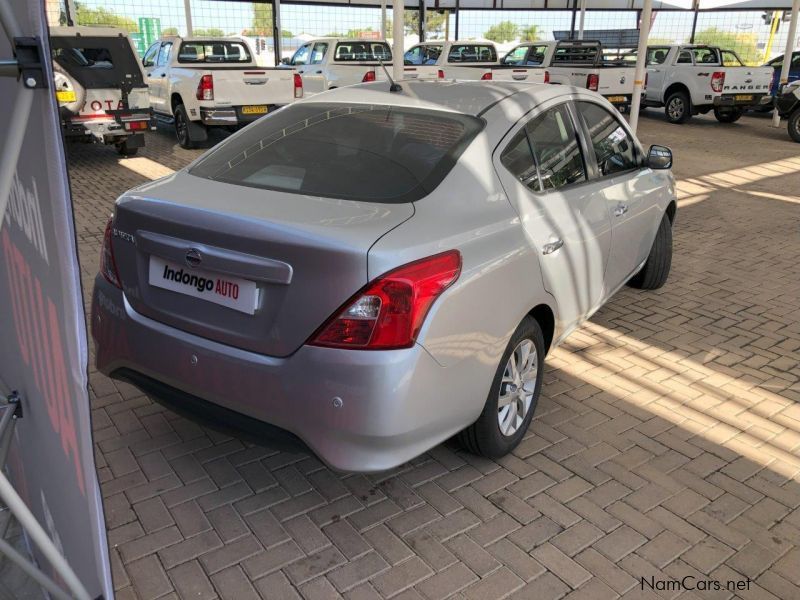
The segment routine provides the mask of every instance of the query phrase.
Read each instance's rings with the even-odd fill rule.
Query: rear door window
[[[391,61],[391,52],[388,45],[384,42],[356,41],[350,42],[338,42],[336,48],[334,58],[337,61],[381,61],[386,62]]]
[[[209,153],[190,170],[191,175],[238,185],[325,197],[388,203],[415,201],[430,193],[450,171],[463,151],[483,127],[483,120],[462,114],[378,105],[359,105],[312,103],[300,103],[290,105],[256,122]]]
[[[404,63],[410,65],[423,65],[423,55],[421,46],[418,46],[411,49],[405,53],[404,58]]]
[[[205,42],[196,41],[192,42],[183,42],[180,47],[178,58],[178,63],[224,63],[231,64],[251,62],[250,51],[244,43],[233,41],[216,40]]]
[[[497,62],[497,54],[494,45],[476,44],[455,44],[451,46],[448,56],[448,62],[453,63]]]
[[[172,47],[172,42],[167,42],[162,44],[161,48],[158,53],[157,64],[158,67],[163,67],[167,65],[169,61],[169,58]]]
[[[677,60],[677,64],[692,64],[692,57],[691,53],[687,50],[681,50]]]
[[[720,64],[719,55],[718,57],[717,51],[711,48],[694,48],[692,52],[696,64],[699,65],[707,64],[716,65]]]
[[[666,60],[670,48],[664,48],[656,47],[647,49],[646,62],[647,65],[658,65],[663,64]],[[633,57],[635,61],[635,53]]]
[[[586,181],[586,171],[577,133],[566,105],[562,104],[549,110],[535,118],[525,126],[539,173],[541,189],[545,191],[557,189]]]
[[[518,46],[511,50],[502,60],[503,64],[512,65],[518,65],[523,64],[528,54],[528,46]]]

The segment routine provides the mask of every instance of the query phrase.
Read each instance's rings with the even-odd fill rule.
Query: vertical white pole
[[[796,42],[798,13],[800,12],[800,0],[794,0],[792,6],[792,11],[784,57],[779,79],[779,89],[788,82],[789,71]],[[776,108],[773,113],[772,127],[778,127],[780,124],[780,117]]]
[[[381,0],[381,27],[380,25],[381,38],[386,41],[386,21],[387,11],[386,0]]]
[[[632,132],[636,133],[641,102],[641,93],[644,88],[644,83],[646,67],[647,42],[649,37],[652,9],[652,0],[644,0],[644,4],[641,16],[639,40],[636,65],[635,69],[633,97],[630,109],[629,121]]]
[[[190,0],[184,0],[185,17],[187,33],[187,37],[193,37],[193,27]]]
[[[275,59],[275,66],[279,66],[281,64],[282,56],[282,27],[280,17],[280,0],[272,0],[273,10],[273,40]]]
[[[579,20],[579,24],[578,39],[581,40],[584,38],[584,26],[587,0],[581,0],[581,4]]]
[[[397,81],[401,80],[403,75],[404,57],[404,0],[393,0],[393,46],[392,50],[393,56],[393,79]]]

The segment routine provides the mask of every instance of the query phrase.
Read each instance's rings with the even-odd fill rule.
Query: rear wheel
[[[678,124],[682,124],[689,120],[691,116],[691,102],[689,97],[684,91],[675,91],[670,94],[665,103],[665,113],[667,118],[670,123]]]
[[[534,414],[541,390],[545,351],[543,334],[537,321],[531,317],[526,317],[512,336],[496,371],[485,406],[477,421],[457,435],[459,442],[470,452],[492,458],[498,458],[511,452],[522,440]]]
[[[671,268],[672,250],[672,230],[669,216],[664,214],[646,262],[642,269],[628,281],[628,285],[635,288],[651,290],[661,288],[666,282]]]
[[[800,143],[800,107],[794,110],[789,117],[788,122],[788,131],[791,138],[796,142]]]
[[[722,123],[732,123],[739,120],[743,114],[743,110],[740,108],[732,108],[722,109],[715,106],[714,111],[715,118]]]
[[[203,124],[190,121],[184,105],[180,104],[174,108],[174,122],[176,135],[179,145],[183,148],[190,149],[196,147],[198,142],[207,140],[207,130]]]

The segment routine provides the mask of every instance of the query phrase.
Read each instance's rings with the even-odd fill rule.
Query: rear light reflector
[[[599,85],[599,75],[594,73],[588,75],[587,80],[587,89],[594,91],[598,91]]]
[[[439,296],[458,279],[461,271],[461,254],[456,250],[451,250],[397,268],[377,278],[352,298],[311,337],[309,345],[328,347],[370,350],[409,348],[414,344],[430,308]]]
[[[293,74],[294,90],[294,98],[303,98],[303,83],[301,75],[297,73]]]
[[[149,121],[133,121],[125,123],[126,129],[135,131],[140,130],[145,130],[149,128]]]
[[[204,74],[201,78],[196,91],[196,98],[199,100],[214,100],[214,91],[213,76],[210,74]]]
[[[445,77],[444,71],[441,69],[439,69],[438,72],[437,77],[438,75],[438,79],[444,79]]]
[[[112,224],[113,218],[109,218],[105,230],[101,253],[100,270],[106,280],[117,288],[122,288],[118,272],[115,261],[112,244],[112,235],[113,229]]]
[[[724,84],[725,78],[725,72],[720,71],[712,73],[711,82],[711,87],[714,92],[722,92]]]
[[[544,82],[545,84],[550,83],[550,76],[549,71],[545,70],[544,75]]]
[[[376,81],[376,75],[374,70],[370,70],[365,73],[363,77],[362,82],[372,82]]]
[[[493,79],[493,75],[491,71],[485,73],[481,76],[481,80],[491,80]]]

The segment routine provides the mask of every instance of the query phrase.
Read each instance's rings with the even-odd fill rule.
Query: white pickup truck
[[[303,82],[293,70],[257,66],[246,43],[239,38],[193,38],[167,37],[151,45],[144,55],[142,62],[150,92],[150,100],[156,116],[173,121],[178,141],[183,148],[191,148],[207,139],[207,128],[218,126],[233,128],[251,122],[277,107],[288,104],[303,96]]]
[[[546,70],[525,69],[501,64],[498,60],[498,53],[494,44],[490,42],[466,41],[431,41],[414,45],[404,55],[404,70],[431,68],[437,69],[437,77],[442,78],[460,80],[476,80],[517,81],[531,83],[544,83],[548,82]]]
[[[635,67],[627,62],[610,60],[606,58],[600,42],[587,40],[564,40],[560,41],[540,41],[523,43],[511,49],[503,58],[501,62],[504,66],[521,70],[546,71],[548,83],[572,85],[598,92],[618,108],[626,109],[630,104],[633,96]]]
[[[392,56],[390,47],[384,40],[336,38],[320,38],[311,40],[299,47],[292,57],[283,60],[282,65],[295,68],[302,78],[305,95],[311,95],[340,87],[378,80],[385,78],[381,63],[391,72],[392,64]],[[434,79],[439,77],[438,70],[432,66],[416,68],[404,68],[404,79]]]
[[[667,120],[674,124],[686,123],[694,114],[705,114],[712,110],[719,122],[730,123],[739,119],[745,109],[754,108],[771,101],[770,93],[773,71],[771,67],[749,67],[744,65],[734,51],[711,46],[697,45],[673,45],[669,46],[649,46],[646,59],[648,79],[646,95],[646,106],[664,106]]]

